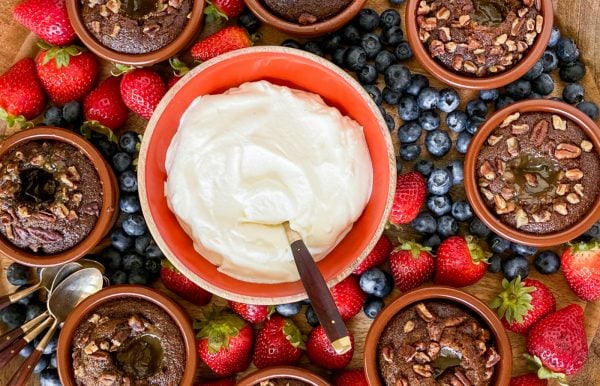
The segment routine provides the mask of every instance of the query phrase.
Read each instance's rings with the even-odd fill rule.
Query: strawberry
[[[360,369],[361,370],[345,370],[338,374],[334,378],[334,386],[369,386],[365,375],[364,370]]]
[[[124,125],[128,117],[128,110],[121,99],[120,90],[120,85],[121,79],[118,77],[110,77],[105,80],[95,89],[86,96],[83,104],[83,108],[85,119],[89,121],[97,121],[101,124],[111,129],[117,129]]]
[[[234,378],[222,378],[224,379],[209,380],[203,381],[199,383],[195,383],[194,386],[235,386],[236,382]]]
[[[588,301],[592,301],[600,298],[600,242],[596,240],[588,243],[579,243],[570,246],[562,253],[561,260],[561,266],[566,279],[572,291],[583,300]]]
[[[472,236],[452,236],[442,242],[438,248],[437,253],[437,264],[435,272],[434,281],[437,284],[447,285],[457,287],[462,287],[473,284],[481,279],[485,274],[487,267],[487,258],[492,255],[483,249],[478,243],[477,239]]]
[[[212,19],[220,21],[222,19],[227,20],[230,18],[234,18],[239,16],[242,12],[244,10],[245,4],[243,0],[208,0],[207,5],[204,12],[208,20]]]
[[[32,119],[41,114],[45,106],[46,99],[41,85],[38,79],[33,59],[29,58],[24,58],[13,65],[10,69],[0,76],[0,119],[5,120],[10,127],[16,124],[24,125],[27,120]]]
[[[306,342],[307,356],[312,363],[322,368],[334,370],[342,369],[350,363],[354,352],[354,340],[353,336],[349,331],[349,336],[352,343],[352,348],[347,352],[341,355],[337,354],[327,336],[322,326],[316,326],[310,333]]]
[[[553,295],[549,288],[539,281],[532,279],[525,279],[522,282],[520,276],[510,282],[506,279],[502,280],[503,291],[499,293],[497,297],[492,300],[490,307],[496,309],[499,317],[500,317],[505,328],[519,334],[526,334],[533,325],[546,315],[555,311],[556,303]]]
[[[343,320],[346,321],[350,319],[360,312],[367,296],[360,288],[358,276],[351,275],[330,289],[331,290],[331,294]]]
[[[396,189],[389,221],[393,224],[405,224],[409,223],[417,217],[426,197],[426,182],[422,175],[415,171],[402,174],[397,176]]]
[[[525,356],[539,368],[537,375],[542,379],[558,378],[562,383],[566,383],[565,375],[575,374],[583,367],[588,357],[588,349],[584,325],[583,309],[578,305],[573,304],[546,316],[532,327],[527,337],[527,349],[530,354]]]
[[[274,311],[274,306],[258,305],[240,303],[233,301],[228,301],[228,306],[237,314],[249,322],[255,324],[265,321]]]
[[[217,56],[233,50],[249,47],[252,45],[252,41],[245,29],[237,26],[228,26],[207,37],[194,45],[191,50],[191,55],[195,60],[202,61],[206,61]]]
[[[404,242],[391,253],[390,260],[390,265],[396,286],[402,291],[407,291],[417,287],[430,279],[434,271],[434,259],[430,252],[431,248],[423,246],[414,242]]]
[[[539,379],[536,374],[527,374],[519,376],[512,377],[510,381],[509,386],[548,386],[548,381],[544,379]]]
[[[65,0],[25,0],[14,8],[13,13],[13,18],[27,28],[31,30],[39,37],[48,43],[54,45],[62,46],[70,44],[76,39],[76,34],[68,18]]]
[[[389,256],[393,248],[391,241],[383,234],[377,242],[374,247],[364,260],[356,267],[352,273],[356,275],[360,275],[369,269],[380,265],[384,263]]]
[[[147,120],[150,119],[156,107],[167,91],[165,84],[159,74],[155,71],[147,68],[141,69],[134,69],[125,73],[121,82],[120,89],[121,96],[126,106],[131,110]]]
[[[212,294],[198,286],[182,274],[167,260],[163,260],[160,275],[161,280],[167,289],[175,293],[184,299],[197,305],[202,306],[208,304],[212,298]]]
[[[226,309],[220,310],[213,309],[206,311],[207,316],[207,320],[194,325],[200,329],[197,335],[198,340],[197,345],[197,351],[200,358],[212,371],[221,376],[230,376],[247,369],[250,365],[253,345],[254,330],[251,325],[235,314]]]
[[[295,364],[299,361],[305,347],[305,338],[292,320],[277,315],[269,319],[259,331],[256,336],[253,358],[254,365],[258,368]]]
[[[168,78],[166,85],[168,89],[172,88],[175,84],[178,81],[186,74],[191,70],[184,62],[175,57],[174,57],[169,59],[170,66],[173,70],[173,74]]]
[[[97,58],[91,53],[76,46],[71,46],[63,48],[57,47],[52,47],[42,44],[42,49],[36,57],[36,66],[38,75],[43,86],[54,104],[61,106],[72,100],[82,100],[93,88],[98,76],[99,67]]]

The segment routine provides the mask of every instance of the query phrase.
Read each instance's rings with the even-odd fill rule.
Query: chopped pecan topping
[[[382,348],[382,355],[384,360],[391,363],[393,361],[394,355],[393,351],[392,351],[391,347],[387,346],[386,346]]]
[[[418,315],[426,322],[431,322],[435,319],[433,315],[429,310],[424,303],[418,303],[416,306],[416,310]]]
[[[406,322],[403,328],[404,333],[408,333],[414,330],[415,325],[413,321],[411,320],[410,320]]]
[[[565,176],[568,180],[575,181],[581,180],[583,177],[583,173],[580,169],[576,168],[574,169],[570,169],[565,172]]]
[[[571,193],[566,196],[567,203],[568,202],[571,204],[576,204],[580,202],[580,198],[578,194],[576,193]]]
[[[423,364],[431,362],[431,359],[426,353],[422,352],[417,352],[414,357],[414,361],[420,364]]]
[[[555,151],[555,157],[560,160],[561,159],[571,159],[579,157],[581,154],[581,149],[577,146],[571,144],[565,143],[561,143],[556,146]]]
[[[499,362],[501,358],[499,354],[493,348],[489,347],[485,353],[486,364],[486,368],[490,368],[494,366]]]
[[[581,149],[585,152],[591,152],[593,148],[593,144],[589,141],[585,140],[583,140],[580,144]]]
[[[502,128],[506,127],[514,122],[519,119],[520,115],[519,111],[515,113],[510,115],[506,117],[502,123],[500,125],[501,129]]]
[[[529,125],[525,124],[513,124],[512,127],[512,133],[516,135],[520,135],[529,132],[530,128]]]
[[[555,201],[553,204],[553,210],[558,213],[564,216],[568,215],[568,212],[567,205],[565,202],[561,201]]]
[[[441,349],[441,347],[439,343],[434,341],[432,342],[430,342],[426,352],[430,358],[434,359],[438,356]]]
[[[543,119],[534,125],[530,138],[531,142],[536,146],[541,146],[545,139],[549,130],[549,122]]]
[[[432,377],[433,373],[433,369],[430,365],[426,364],[415,364],[417,365],[413,365],[413,371],[417,374],[425,378],[428,378]]]
[[[512,138],[508,138],[506,142],[507,146],[507,150],[510,155],[514,157],[518,155],[520,150],[518,140],[514,137],[510,137]]]
[[[500,140],[504,137],[501,135],[497,136],[493,135],[490,135],[487,140],[487,143],[491,146],[495,146],[498,142],[499,144]]]
[[[564,131],[566,130],[566,121],[561,118],[560,116],[556,115],[552,115],[552,121],[554,129]]]

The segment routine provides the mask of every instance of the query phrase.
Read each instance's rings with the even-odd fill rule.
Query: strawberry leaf
[[[204,12],[206,16],[206,19],[208,23],[215,21],[219,23],[223,21],[224,20],[228,20],[228,16],[223,12],[216,6],[209,1],[207,1],[207,5]]]
[[[246,322],[240,317],[227,309],[215,310],[208,309],[206,314],[209,315],[207,320],[198,323],[194,322],[194,328],[200,328],[196,338],[203,339],[207,339],[208,346],[210,353],[215,353],[221,350],[229,348],[229,342],[230,338],[236,337],[242,329],[246,326]]]
[[[483,263],[488,264],[488,258],[492,256],[492,253],[484,249],[479,243],[478,239],[473,236],[466,236],[465,239],[467,243],[467,246],[471,256],[473,263],[477,264],[478,263]]]
[[[169,59],[170,66],[171,66],[175,75],[175,76],[180,77],[184,76],[186,74],[190,71],[189,67],[183,62],[176,57],[174,57]]]
[[[134,66],[130,66],[118,63],[115,63],[115,67],[116,68],[111,71],[111,75],[117,77],[115,76],[120,76],[135,69],[135,67]]]
[[[0,120],[6,122],[7,127],[12,128],[18,128],[25,129],[30,128],[34,126],[33,122],[29,121],[22,115],[14,116],[8,113],[5,109],[0,107]]]
[[[544,366],[540,358],[536,356],[534,356],[527,354],[523,354],[523,357],[527,360],[529,368],[536,372],[539,379],[556,379],[561,386],[568,386],[568,382],[565,374],[555,372]]]
[[[298,348],[305,350],[306,348],[305,344],[306,338],[292,320],[286,318],[284,321],[284,325],[282,331],[286,338],[290,343],[293,347]]]
[[[398,249],[402,250],[409,251],[414,259],[417,259],[420,255],[421,251],[430,252],[432,248],[423,246],[421,244],[411,241],[403,241]]]
[[[502,284],[503,290],[490,303],[490,308],[497,309],[497,313],[500,318],[505,318],[508,323],[523,323],[523,318],[532,308],[531,302],[532,298],[531,293],[537,290],[535,287],[525,287],[519,276],[512,281],[510,283],[506,278],[502,280]]]
[[[86,121],[80,128],[80,132],[86,139],[90,139],[93,131],[100,134],[106,136],[108,141],[118,144],[119,142],[118,138],[111,129],[101,124],[97,121]]]

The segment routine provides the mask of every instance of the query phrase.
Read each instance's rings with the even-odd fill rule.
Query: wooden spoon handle
[[[0,352],[6,348],[13,342],[35,327],[37,325],[49,316],[49,312],[45,310],[45,312],[32,319],[20,327],[18,327],[6,333],[0,337]]]
[[[12,304],[36,291],[40,288],[40,283],[36,283],[36,284],[32,286],[11,294],[0,297],[0,310],[5,308]]]
[[[33,351],[31,355],[25,360],[16,372],[6,386],[21,386],[25,385],[28,379],[33,372],[36,365],[43,353],[48,343],[52,337],[55,331],[58,326],[58,322],[55,320],[53,324]]]
[[[53,322],[53,318],[48,318],[25,336],[19,339],[14,340],[12,344],[8,345],[4,350],[0,352],[0,369],[23,349],[26,345],[32,341],[45,329]]]

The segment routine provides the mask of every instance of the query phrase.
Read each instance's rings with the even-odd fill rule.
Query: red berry
[[[431,248],[425,247],[417,243],[411,242],[405,242],[397,248],[391,253],[390,260],[390,265],[396,286],[402,291],[406,291],[418,287],[426,281],[430,279],[434,271],[434,259],[430,252]]]
[[[205,13],[208,19],[217,19],[215,20],[234,18],[239,16],[245,8],[245,4],[243,0],[207,0],[208,5],[205,9]]]
[[[249,47],[252,45],[252,41],[248,35],[247,31],[241,27],[233,26],[229,26],[220,30],[214,34],[195,44],[192,48],[191,55],[195,60],[202,61],[206,61],[217,56],[233,50]]]
[[[426,182],[422,175],[417,172],[414,171],[403,174],[397,176],[396,189],[389,220],[393,224],[405,224],[409,223],[416,218],[426,198]]]
[[[9,127],[18,122],[22,123],[39,115],[44,110],[46,99],[42,87],[37,76],[33,59],[29,58],[25,58],[20,60],[0,76],[0,118],[8,122]],[[17,119],[20,115],[24,118]]]
[[[180,296],[184,299],[193,303],[196,305],[202,306],[208,304],[212,298],[212,294],[198,286],[182,274],[166,260],[163,260],[160,275],[161,280],[166,288]]]
[[[317,326],[310,333],[306,344],[307,350],[307,356],[312,363],[322,368],[334,370],[341,369],[347,366],[350,362],[354,352],[354,340],[353,336],[350,332],[349,334],[352,344],[352,348],[347,352],[341,355],[337,354],[327,336],[322,326]]]
[[[527,374],[519,376],[512,377],[510,381],[509,386],[548,386],[548,381],[544,379],[539,379],[536,374]]]
[[[228,305],[232,310],[243,318],[251,323],[256,324],[265,321],[272,314],[274,310],[273,306],[260,305],[246,304],[232,301],[228,301]]]
[[[452,236],[441,243],[437,250],[437,264],[435,272],[434,281],[437,284],[447,285],[457,287],[462,287],[473,284],[478,281],[484,276],[487,269],[487,259],[491,254],[486,251],[478,244],[478,240],[472,236],[463,237],[461,236]]]
[[[125,104],[129,109],[146,119],[150,119],[156,107],[166,92],[166,87],[162,79],[158,73],[150,69],[135,69],[124,74],[121,82],[120,89],[121,96]]]
[[[360,275],[369,269],[380,265],[384,263],[389,256],[393,248],[391,241],[383,234],[377,242],[374,247],[364,260],[356,267],[352,273],[356,275]]]
[[[114,130],[119,128],[124,125],[128,117],[128,110],[121,99],[120,90],[121,77],[110,77],[105,80],[95,89],[91,91],[84,100],[83,108],[85,119],[89,121],[94,120],[107,127]]]
[[[345,370],[335,376],[334,381],[334,386],[369,386],[363,369],[358,370]]]
[[[305,338],[292,320],[276,315],[267,320],[263,327],[259,330],[256,336],[253,358],[253,362],[256,367],[260,368],[295,364],[299,361],[305,348]]]
[[[25,0],[14,8],[13,16],[16,20],[27,28],[33,31],[36,35],[50,44],[61,46],[71,44],[77,37],[68,17],[65,0]]]
[[[360,312],[367,296],[360,288],[358,276],[351,275],[330,289],[331,290],[331,294],[343,320],[345,321],[350,319]]]
[[[600,298],[600,241],[592,241],[588,243],[582,242],[568,247],[563,253],[561,257],[561,266],[566,279],[572,291],[583,300],[588,301],[592,301]]]

